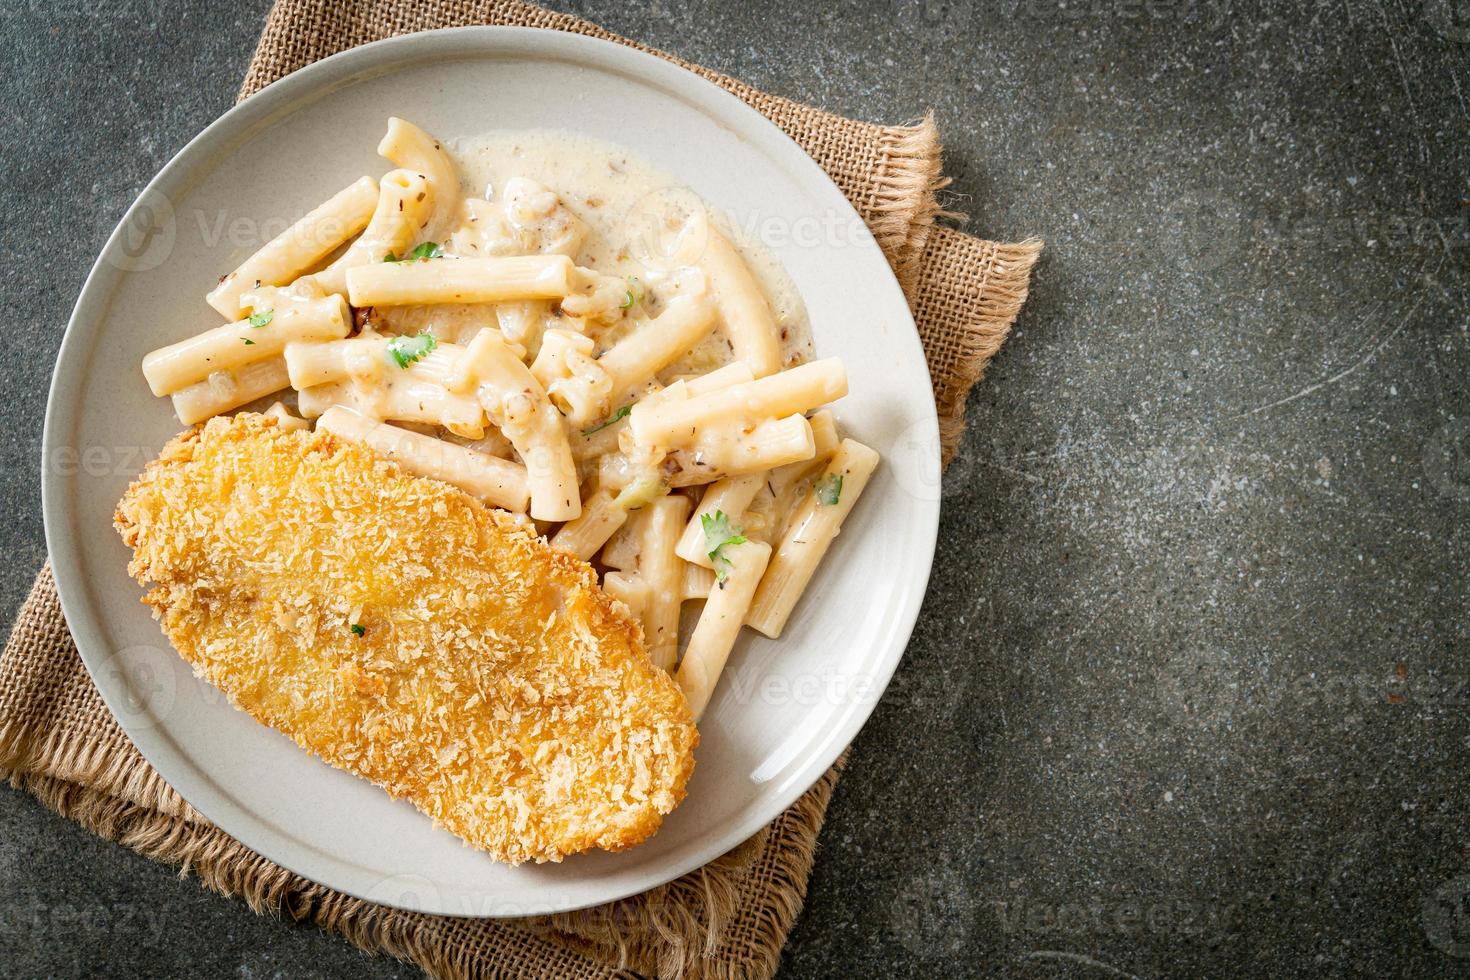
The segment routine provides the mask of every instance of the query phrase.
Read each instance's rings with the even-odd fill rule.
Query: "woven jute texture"
[[[345,896],[286,871],[234,841],[191,807],[142,758],[105,708],[71,641],[48,566],[38,576],[0,660],[0,771],[56,811],[151,858],[172,863],[220,893],[243,897],[253,910],[316,923],[365,949],[396,956],[445,977],[770,977],[804,898],[819,832],[842,762],[761,833],[713,863],[647,893],[594,909],[527,920],[498,921],[410,914]],[[704,68],[670,58],[747,101],[787,132],[829,173],[866,221],[892,264],[913,307],[934,385],[945,461],[953,455],[961,433],[966,395],[1003,341],[1023,301],[1040,243],[1001,244],[979,240],[940,224],[935,192],[944,184],[934,123],[889,128],[841,118],[761,92]],[[336,3],[329,0],[280,0],[271,13],[241,91],[242,99],[284,75],[332,53],[393,35],[473,23],[530,26],[576,32],[648,49],[575,18],[514,1]]]

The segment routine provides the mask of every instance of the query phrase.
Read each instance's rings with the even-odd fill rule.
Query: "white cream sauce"
[[[588,233],[572,257],[577,264],[608,275],[637,281],[633,287],[647,294],[644,313],[657,313],[659,289],[669,287],[668,268],[660,269],[660,258],[674,251],[674,231],[693,208],[703,208],[735,245],[765,295],[782,338],[782,353],[788,365],[812,359],[812,348],[807,311],[795,286],[774,256],[673,179],[620,147],[564,131],[537,130],[491,133],[444,142],[460,171],[468,212],[472,212],[478,198],[504,208],[504,188],[514,178],[530,178],[554,192],[568,211],[585,223]],[[718,330],[706,342],[663,374],[703,373],[730,361],[730,349]],[[599,338],[604,345],[615,335]]]

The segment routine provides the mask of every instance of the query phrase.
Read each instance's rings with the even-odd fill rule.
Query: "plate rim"
[[[729,91],[680,64],[623,43],[553,29],[479,24],[401,35],[350,48],[295,70],[225,111],[179,149],[137,195],[103,245],[85,279],[59,345],[47,396],[41,447],[41,492],[45,541],[65,622],[94,686],[131,743],[187,802],[241,844],[293,873],[354,897],[366,898],[359,889],[331,882],[269,852],[283,837],[272,824],[194,774],[197,767],[179,752],[163,726],[129,725],[117,702],[127,694],[98,675],[107,658],[108,632],[96,614],[97,604],[81,566],[82,537],[74,509],[78,480],[47,465],[59,449],[73,444],[79,412],[59,393],[70,384],[74,391],[94,357],[96,325],[105,320],[114,292],[130,272],[107,260],[118,249],[125,227],[161,186],[193,172],[239,133],[321,90],[349,85],[357,74],[410,65],[438,52],[470,60],[496,56],[589,56],[594,67],[617,71],[666,90],[724,126],[721,112],[744,116],[743,125],[760,133],[759,147],[784,146],[781,163],[806,170],[851,218],[862,220],[851,203],[816,161],[774,122]],[[904,656],[921,611],[937,545],[940,505],[938,497],[923,501],[923,533],[917,536],[915,554],[925,582],[909,591],[914,598],[897,611],[893,649],[876,666],[874,696],[853,701],[838,725],[816,741],[785,792],[772,794],[777,806],[751,807],[753,815],[709,835],[703,847],[690,848],[687,857],[651,873],[656,878],[583,901],[528,906],[514,912],[468,912],[444,907],[443,897],[413,906],[373,895],[369,900],[401,910],[479,918],[517,918],[576,910],[615,901],[660,886],[708,863],[771,823],[822,778],[866,725]],[[930,383],[926,398],[934,413],[922,416],[917,441],[939,462],[938,418],[930,374],[912,311],[887,257],[870,238],[860,247],[876,251],[909,332]]]

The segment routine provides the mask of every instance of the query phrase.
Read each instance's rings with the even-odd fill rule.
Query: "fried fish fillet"
[[[144,599],[183,658],[245,711],[327,761],[411,802],[443,826],[503,862],[551,861],[592,848],[619,850],[645,841],[685,795],[698,736],[683,695],[667,674],[650,664],[637,621],[599,589],[592,569],[454,487],[406,474],[396,465],[327,433],[287,432],[263,415],[217,418],[169,443],[120,501],[114,522],[134,554],[128,572],[151,589]]]

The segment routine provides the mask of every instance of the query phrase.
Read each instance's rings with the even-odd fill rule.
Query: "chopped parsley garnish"
[[[629,277],[627,281],[630,287],[625,291],[625,301],[619,305],[621,309],[628,309],[633,306],[635,302],[641,301],[642,297],[638,292],[638,286],[639,280],[635,277]]]
[[[603,421],[595,426],[582,430],[583,437],[589,437],[625,418],[630,414],[634,403],[630,403],[621,407]]]
[[[843,484],[843,474],[834,473],[825,476],[818,480],[815,486],[816,495],[820,504],[828,506],[835,506],[840,500]]]
[[[443,249],[437,242],[427,241],[420,244],[404,256],[400,258],[391,251],[384,256],[383,262],[399,262],[439,258],[444,255]]]
[[[420,333],[414,336],[396,336],[387,343],[387,352],[392,361],[400,368],[405,368],[421,359],[437,347],[437,341],[432,333]]]
[[[352,623],[349,628],[354,635],[359,637],[364,636],[366,631],[365,627],[357,623]]]
[[[266,311],[253,312],[248,319],[249,326],[253,328],[261,328],[266,326],[271,323],[274,317],[274,310],[264,310]]]
[[[701,524],[704,536],[704,549],[714,566],[717,581],[722,583],[726,580],[731,564],[729,559],[723,552],[724,547],[745,543],[748,539],[736,528],[732,528],[727,515],[721,510],[717,510],[712,514],[701,515]]]
[[[245,345],[250,346],[255,345],[255,341],[248,339],[243,340]]]

